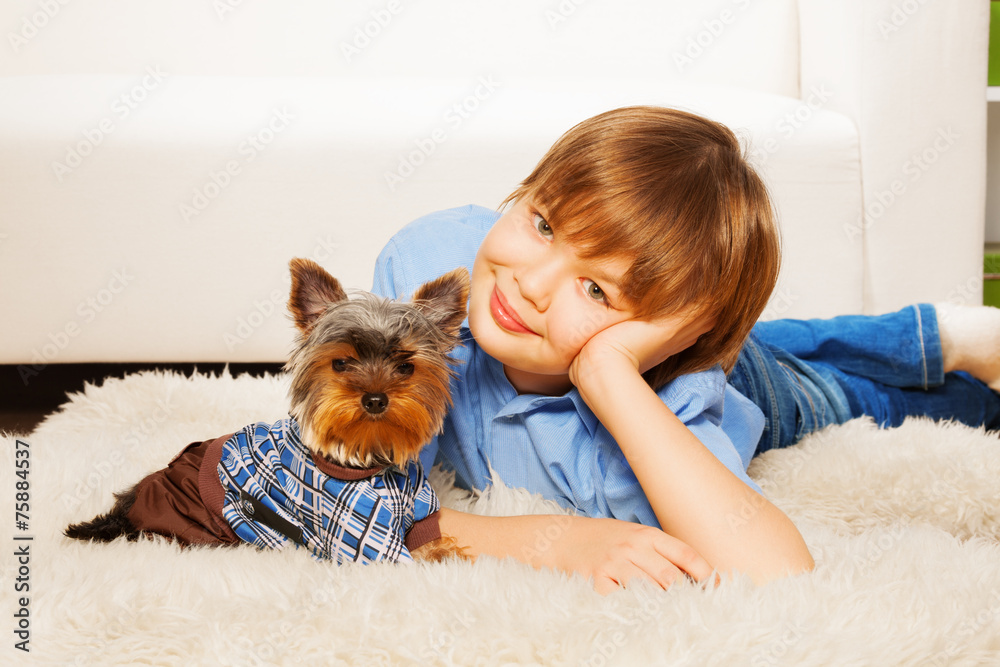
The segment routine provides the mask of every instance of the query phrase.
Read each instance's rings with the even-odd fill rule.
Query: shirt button
[[[243,500],[243,506],[244,510],[247,515],[252,517],[254,514],[254,507],[252,503],[248,500]]]

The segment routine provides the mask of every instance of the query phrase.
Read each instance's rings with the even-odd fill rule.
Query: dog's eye
[[[349,362],[345,359],[334,359],[332,362],[332,369],[336,372],[344,372],[347,368]]]
[[[413,375],[414,370],[414,364],[409,362],[405,362],[398,365],[396,371],[402,375],[407,376]]]

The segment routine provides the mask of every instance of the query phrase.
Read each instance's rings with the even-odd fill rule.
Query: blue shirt
[[[627,460],[613,438],[574,389],[561,396],[519,395],[506,377],[501,363],[480,350],[465,321],[462,331],[463,346],[454,350],[458,376],[451,385],[454,404],[439,435],[422,451],[421,460],[427,468],[437,461],[456,472],[456,482],[467,489],[487,488],[494,472],[507,486],[522,487],[592,517],[610,517],[656,526],[660,525]],[[390,240],[376,262],[373,292],[391,298],[408,299],[420,285],[460,265],[471,269],[479,247],[499,213],[482,207],[467,206],[430,214],[407,225]],[[721,366],[707,371],[679,377],[657,392],[667,406],[729,470],[757,492],[761,490],[745,473],[764,427],[764,415],[751,401],[728,385]]]
[[[345,561],[413,561],[406,543],[406,535],[414,525],[439,510],[439,503],[418,462],[412,462],[404,471],[395,467],[365,470],[346,469],[321,459],[315,459],[301,440],[295,419],[284,419],[272,425],[262,422],[248,425],[229,438],[223,446],[217,472],[224,491],[222,514],[238,537],[261,548],[280,549],[296,543],[308,549],[315,558]]]

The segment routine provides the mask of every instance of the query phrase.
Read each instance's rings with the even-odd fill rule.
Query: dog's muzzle
[[[384,393],[374,393],[370,392],[363,395],[361,401],[363,407],[365,411],[372,415],[379,415],[385,411],[389,402],[387,395]]]

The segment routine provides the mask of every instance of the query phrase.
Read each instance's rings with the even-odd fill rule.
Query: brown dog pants
[[[235,544],[241,542],[221,515],[224,495],[217,471],[223,445],[232,434],[211,440],[191,443],[164,468],[149,475],[139,482],[135,490],[135,501],[127,516],[137,530],[172,537],[185,546],[193,544]]]

